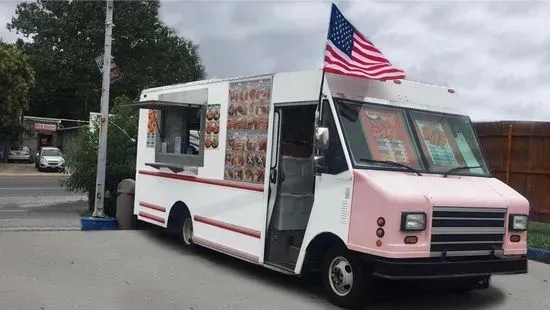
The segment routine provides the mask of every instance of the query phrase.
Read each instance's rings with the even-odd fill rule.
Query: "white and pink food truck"
[[[269,74],[259,76],[199,81],[144,90],[134,106],[140,109],[134,213],[139,220],[160,226],[179,235],[185,245],[206,247],[286,274],[301,275],[314,271],[319,272],[329,300],[342,307],[355,307],[376,289],[376,279],[436,279],[455,283],[465,290],[488,287],[491,275],[527,273],[526,240],[529,203],[524,197],[492,175],[485,160],[471,121],[457,92],[450,88],[404,80],[382,82],[330,74],[312,70]]]

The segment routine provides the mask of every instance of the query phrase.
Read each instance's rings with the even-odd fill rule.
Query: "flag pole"
[[[322,64],[323,62],[322,68],[322,72],[318,101],[318,108],[319,114],[321,111],[322,103],[323,91],[325,76],[325,70],[324,59],[326,51],[326,45],[329,38],[331,22],[330,21],[334,7],[336,5],[332,4],[331,7],[329,18],[329,23],[326,36],[325,43],[322,55]],[[321,115],[319,115],[319,123],[321,119]]]

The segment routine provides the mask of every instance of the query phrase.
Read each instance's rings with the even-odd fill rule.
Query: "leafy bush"
[[[130,102],[128,97],[123,96],[115,98],[115,102],[110,112],[108,130],[105,190],[111,193],[110,197],[104,197],[105,214],[111,216],[115,215],[116,190],[119,182],[127,178],[135,179],[136,154],[139,111],[137,109],[120,107],[121,104],[126,104]],[[94,126],[95,130],[91,131],[87,127],[81,130],[73,146],[68,149],[65,155],[66,164],[71,174],[64,184],[68,191],[77,192],[84,192],[88,194],[89,210],[93,210],[95,199],[96,173],[99,135],[99,130],[97,122]]]

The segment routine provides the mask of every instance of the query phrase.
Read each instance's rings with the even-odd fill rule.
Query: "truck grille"
[[[431,256],[478,256],[503,253],[503,243],[505,231],[506,209],[498,208],[474,208],[452,207],[434,207],[432,217],[431,252]]]

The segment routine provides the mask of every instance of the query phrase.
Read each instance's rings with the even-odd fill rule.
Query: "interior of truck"
[[[277,107],[274,125],[276,145],[272,148],[273,156],[278,156],[271,161],[270,190],[270,201],[268,211],[265,263],[287,270],[293,270],[295,266],[308,222],[314,199],[314,174],[312,161],[316,103],[312,102],[307,104]]]

